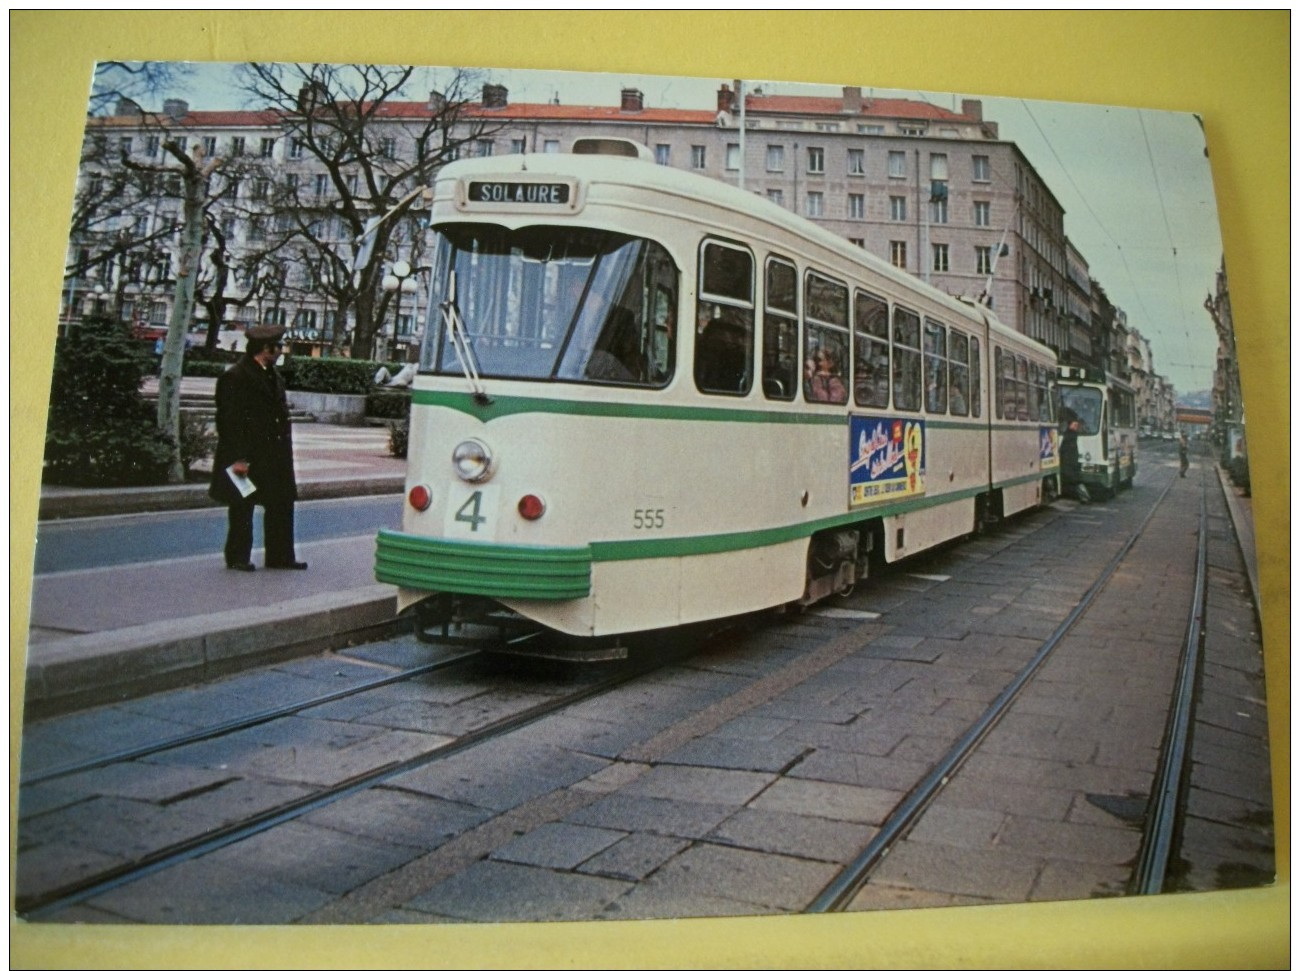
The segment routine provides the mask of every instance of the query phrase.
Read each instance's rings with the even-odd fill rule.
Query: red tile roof
[[[875,98],[863,94],[861,115],[875,117],[962,122],[975,122],[979,120],[925,102],[902,99]],[[765,95],[746,95],[746,112],[782,114],[809,114],[842,116],[846,114],[843,99],[839,97],[820,97]]]

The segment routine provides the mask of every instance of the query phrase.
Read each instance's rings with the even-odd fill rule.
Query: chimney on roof
[[[179,99],[165,99],[163,106],[163,114],[170,119],[177,120],[184,117],[188,112],[188,104],[185,100]]]
[[[732,90],[726,83],[722,84],[717,93],[717,110],[720,112],[731,112],[734,105],[734,95]]]
[[[842,90],[843,94],[842,111],[847,114],[860,114],[863,109],[863,100],[861,87],[855,86],[845,86]]]
[[[428,98],[427,106],[430,112],[434,114],[439,114],[446,108],[446,99],[444,95],[437,91],[431,91]]]
[[[963,116],[978,121],[982,121],[982,101],[977,99],[963,99],[961,104]]]
[[[623,112],[639,112],[644,109],[643,94],[639,89],[629,88],[623,88],[621,92],[621,103],[620,110]]]
[[[122,96],[118,98],[114,113],[117,116],[139,116],[143,113],[141,108],[136,102],[129,98]]]
[[[502,109],[508,106],[508,89],[504,86],[497,84],[484,84],[482,95],[482,107],[486,109]]]

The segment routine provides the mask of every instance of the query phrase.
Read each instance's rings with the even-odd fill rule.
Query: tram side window
[[[954,330],[950,333],[949,344],[949,372],[951,385],[949,403],[950,412],[954,415],[965,416],[969,414],[970,389],[969,337]]]
[[[1041,423],[1050,423],[1051,417],[1050,396],[1048,392],[1048,369],[1036,364],[1031,364],[1031,418]]]
[[[970,412],[973,417],[981,416],[982,378],[979,339],[972,336],[970,343],[971,384],[970,393]]]
[[[847,285],[810,271],[805,278],[804,320],[805,324],[805,396],[809,401],[842,404],[847,401],[848,329],[848,290]]]
[[[1016,394],[1015,363],[1014,356],[1000,348],[995,348],[995,354],[997,389],[997,418],[1007,420],[1016,420]]]
[[[856,404],[863,407],[887,408],[889,403],[889,320],[887,303],[878,297],[859,291],[855,294],[855,338],[854,395]]]
[[[922,371],[920,317],[913,312],[895,306],[894,311],[893,346],[893,395],[895,408],[902,410],[919,411],[921,407],[922,389]]]
[[[742,395],[749,393],[752,382],[752,367],[754,343],[753,257],[747,250],[714,241],[706,241],[701,249],[699,290],[694,370],[697,387],[707,393]]]
[[[797,271],[792,264],[772,257],[768,262],[766,274],[764,323],[763,330],[763,392],[768,399],[789,401],[795,398],[797,385],[798,363]]]
[[[924,355],[926,390],[926,411],[932,414],[945,414],[947,410],[947,363],[946,330],[942,325],[932,320],[926,319],[924,333],[925,342]]]
[[[1016,356],[1016,417],[1020,420],[1029,420],[1030,416],[1029,405],[1029,388],[1027,362],[1023,357]]]

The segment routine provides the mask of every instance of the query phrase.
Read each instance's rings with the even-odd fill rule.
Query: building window
[[[821,217],[824,213],[824,204],[823,193],[819,192],[808,192],[806,199],[806,214],[810,217]]]
[[[160,148],[160,138],[157,136],[148,136],[145,141],[145,154],[149,157],[153,158],[158,156]]]
[[[215,136],[205,136],[202,140],[203,151],[205,158],[213,158],[217,153],[217,140]]]
[[[321,198],[327,195],[329,184],[329,176],[324,173],[317,173],[314,179],[314,193],[317,198]]]
[[[766,170],[770,172],[780,172],[784,170],[784,146],[776,145],[768,145],[766,153]]]
[[[727,145],[726,150],[726,169],[732,171],[737,171],[740,167],[740,149],[738,144],[732,143]]]
[[[259,178],[254,180],[252,187],[252,199],[257,200],[264,200],[268,198],[270,184],[269,180],[264,178]]]
[[[233,156],[241,156],[245,154],[246,146],[246,140],[244,136],[236,136],[231,138],[230,153]]]
[[[988,246],[975,246],[976,268],[976,273],[983,275],[989,275],[992,271],[992,248]]]
[[[524,154],[527,150],[527,142],[525,138],[516,138],[512,140],[512,154]]]
[[[133,148],[133,141],[131,137],[121,137],[119,141],[119,147],[122,155],[128,155],[132,154]]]
[[[656,164],[666,166],[670,164],[671,152],[671,145],[662,143],[655,146],[655,158]]]
[[[899,151],[891,151],[888,155],[888,176],[891,178],[906,178],[906,153]]]
[[[391,137],[381,138],[379,144],[379,156],[386,159],[395,159],[396,155],[396,139]]]
[[[819,147],[810,147],[807,151],[808,163],[807,170],[809,174],[823,174],[825,170],[824,157],[824,149]]]
[[[482,139],[475,141],[475,157],[489,157],[493,155],[494,149],[494,142],[490,140]],[[386,157],[391,158],[396,157],[393,153],[394,150],[390,148],[386,153]]]
[[[262,137],[260,145],[260,158],[271,158],[274,150],[275,138]]]
[[[974,204],[974,224],[977,226],[987,227],[991,225],[991,204],[987,201],[976,201]]]
[[[841,125],[837,122],[817,122],[815,125],[815,130],[823,132],[836,132],[841,130]]]
[[[548,139],[544,141],[543,152],[550,154],[559,153],[560,149],[560,144],[558,140],[552,139]]]
[[[178,151],[184,154],[188,152],[188,136],[177,136],[174,140]]]
[[[301,159],[304,153],[305,141],[300,137],[295,137],[290,140],[289,158],[294,160]]]
[[[905,123],[899,123],[898,128],[900,134],[907,136],[919,137],[926,135],[926,128],[923,124]]]
[[[932,224],[946,224],[948,221],[948,202],[945,194],[937,197],[932,197],[930,204],[930,220]]]
[[[885,132],[885,126],[880,124],[860,124],[856,127],[859,133],[874,135],[883,135]]]
[[[854,219],[863,219],[865,215],[864,194],[849,194],[848,199],[848,204],[849,218]]]
[[[865,174],[864,150],[860,149],[848,149],[848,174],[853,175],[861,175]]]
[[[890,196],[890,218],[894,221],[906,221],[907,217],[907,198],[904,196]]]
[[[863,238],[850,237],[849,242],[853,245],[859,248],[865,248],[865,242]]]
[[[972,157],[973,169],[973,180],[979,182],[987,182],[991,181],[991,171],[989,157],[982,155],[976,155]]]
[[[300,179],[298,173],[288,173],[285,177],[285,184],[288,194],[296,198],[298,192]]]
[[[949,248],[948,244],[932,244],[932,270],[936,272],[948,272],[949,268]]]
[[[768,200],[779,206],[784,206],[784,194],[782,189],[768,189],[766,192],[766,196]]]
[[[693,145],[691,151],[691,168],[697,170],[703,170],[706,166],[706,146],[702,145]]]
[[[892,265],[898,268],[907,270],[907,244],[903,241],[890,241],[890,261]]]

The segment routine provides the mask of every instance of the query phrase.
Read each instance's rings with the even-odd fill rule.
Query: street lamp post
[[[389,274],[382,279],[382,286],[385,291],[396,293],[393,342],[397,346],[400,333],[400,312],[403,293],[408,293],[414,294],[417,289],[417,283],[414,277],[414,270],[408,262],[403,260],[398,260],[391,265]]]

